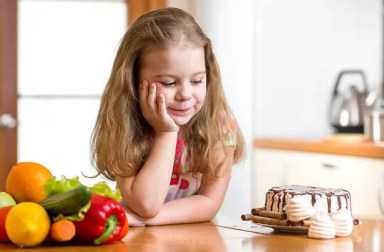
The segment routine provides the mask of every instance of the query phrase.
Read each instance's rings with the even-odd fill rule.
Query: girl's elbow
[[[220,209],[220,207],[221,205],[212,204],[207,210],[206,213],[206,220],[204,221],[211,221],[216,216]]]
[[[211,221],[212,220],[213,220],[216,215],[217,214],[212,212],[209,212],[205,213],[205,214],[200,221],[207,222]]]
[[[124,200],[126,202],[130,202],[130,204],[126,204],[128,207],[130,209],[137,215],[142,218],[147,219],[153,218],[157,216],[159,214],[161,206],[157,206],[154,204],[148,204],[148,202],[138,201],[134,201],[131,199]]]
[[[147,201],[140,201],[142,202],[137,202],[137,204],[135,208],[138,215],[143,218],[148,219],[156,217],[159,213],[162,205],[155,204]]]
[[[159,214],[160,210],[160,208],[150,207],[142,206],[137,214],[141,217],[147,219],[153,218],[157,216]]]

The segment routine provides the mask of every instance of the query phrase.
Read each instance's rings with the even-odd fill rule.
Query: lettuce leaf
[[[121,197],[121,194],[119,190],[118,189],[114,190],[111,190],[107,183],[105,181],[101,181],[95,184],[90,188],[92,192],[103,196],[112,198],[118,201],[120,201]]]
[[[67,178],[65,177],[67,176],[63,176],[58,180],[55,176],[50,179],[44,184],[44,188],[46,197],[64,192],[65,192],[78,186],[81,185],[81,184],[78,177],[77,176],[71,179]]]
[[[46,197],[64,192],[74,188],[82,184],[77,176],[73,178],[68,178],[64,175],[59,179],[53,177],[44,184],[44,188]],[[105,181],[101,181],[90,187],[92,193],[95,193],[104,196],[112,198],[118,201],[121,199],[121,194],[118,189],[112,190]]]

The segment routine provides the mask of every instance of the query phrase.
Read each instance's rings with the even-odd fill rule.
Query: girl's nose
[[[189,83],[182,83],[182,84],[178,86],[176,95],[176,99],[179,100],[189,100],[191,97],[191,91],[192,91]]]

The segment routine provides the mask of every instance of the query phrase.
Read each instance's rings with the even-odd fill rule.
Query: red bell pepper
[[[8,236],[5,229],[5,224],[6,218],[9,212],[13,206],[8,206],[0,208],[0,242],[5,242],[3,243],[11,242],[11,241]]]
[[[96,194],[92,194],[90,207],[86,213],[84,219],[81,221],[74,221],[76,229],[76,237],[77,241],[89,243],[90,242],[97,245],[102,244],[108,244],[114,242],[112,241],[120,240],[128,233],[128,221],[124,209],[120,203],[114,199]]]

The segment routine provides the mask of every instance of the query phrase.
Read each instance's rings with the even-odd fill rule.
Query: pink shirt
[[[185,197],[193,195],[197,193],[201,185],[201,173],[194,176],[188,171],[190,166],[190,160],[188,160],[187,149],[184,145],[184,141],[182,139],[178,139],[177,141],[175,157],[172,175],[170,182],[170,186],[165,201],[166,202]],[[235,129],[227,132],[223,132],[224,137],[223,140],[224,146],[234,146],[236,143],[236,138]]]

